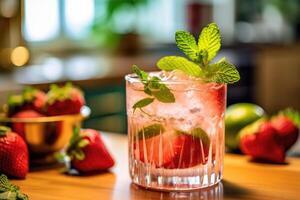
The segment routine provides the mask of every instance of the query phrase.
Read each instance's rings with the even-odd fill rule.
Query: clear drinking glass
[[[144,92],[144,88],[142,83],[135,74],[130,74],[125,77],[126,81],[126,93],[128,124],[129,152],[129,169],[131,178],[134,184],[147,188],[169,191],[176,190],[189,190],[202,188],[214,185],[220,181],[222,177],[224,150],[224,119],[226,103],[226,94],[227,88],[226,84],[207,83],[197,80],[168,80],[162,81],[172,92],[175,97],[175,103],[165,103],[155,100],[150,104],[140,109],[133,110],[133,105],[138,101],[149,96]],[[151,75],[159,74],[159,72],[153,72]]]

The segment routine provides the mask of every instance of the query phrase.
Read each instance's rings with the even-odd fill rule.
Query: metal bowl
[[[24,134],[22,134],[27,144],[30,154],[30,160],[34,163],[42,164],[49,163],[53,162],[53,154],[65,147],[69,140],[72,135],[74,127],[81,127],[81,122],[90,115],[90,110],[88,106],[83,106],[80,114],[72,115],[51,116],[32,118],[9,118],[4,116],[0,117],[0,124],[12,127],[12,125],[17,123],[19,127],[21,124]]]

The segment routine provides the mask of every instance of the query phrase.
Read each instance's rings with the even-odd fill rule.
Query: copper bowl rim
[[[14,123],[12,122],[30,123],[43,123],[50,122],[63,121],[67,119],[83,119],[89,117],[89,116],[91,112],[90,108],[87,106],[83,106],[81,109],[80,114],[69,115],[51,116],[40,117],[30,118],[10,118],[5,116],[4,113],[0,113],[0,122],[9,122]]]

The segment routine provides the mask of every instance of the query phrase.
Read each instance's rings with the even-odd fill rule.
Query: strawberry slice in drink
[[[159,124],[153,124],[139,131],[137,135],[138,141],[134,146],[135,153],[134,154],[136,158],[145,163],[148,163],[156,167],[161,167],[169,169],[186,168],[195,166],[199,164],[205,164],[208,159],[210,140],[208,136],[204,130],[200,128],[195,128],[189,133],[178,131],[165,131],[163,127]]]
[[[172,159],[173,155],[172,142],[171,137],[172,139],[173,132],[165,132],[165,131],[162,125],[158,124],[153,124],[146,127],[145,127],[137,133],[138,141],[134,146],[134,149],[136,158],[145,163],[151,164],[152,165],[156,167],[161,167],[165,164],[170,162]]]
[[[222,116],[226,106],[226,99],[225,101],[226,95],[226,86],[225,84],[209,83],[208,84],[204,84],[206,85],[202,86],[207,88],[203,88],[203,92],[201,94],[199,98],[203,99],[204,102],[205,100],[206,113],[213,117],[214,116]]]
[[[174,139],[173,144],[173,151],[174,153],[171,161],[170,162],[165,164],[164,167],[169,169],[182,168],[187,168],[206,163],[208,159],[210,140],[208,136],[204,130],[200,128],[196,128],[191,131],[191,133],[187,133],[180,131],[176,132],[178,136]]]
[[[173,153],[172,144],[168,137],[164,135],[160,135],[147,139],[143,140],[139,140],[138,144],[139,146],[139,150],[138,148],[139,154],[139,160],[145,163],[148,163],[156,167],[161,167],[165,165],[167,163],[171,162],[171,161],[173,157]]]

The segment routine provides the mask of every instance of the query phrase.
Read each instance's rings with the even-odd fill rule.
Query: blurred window
[[[43,42],[48,41],[64,36],[69,37],[72,39],[78,39],[86,37],[88,33],[94,18],[94,0],[42,0],[26,0],[25,2],[24,35],[25,39],[30,42]]]
[[[26,0],[25,3],[25,28],[24,33],[25,39],[32,42],[41,41],[51,40],[59,35],[59,0]]]
[[[66,40],[86,40],[90,38],[94,23],[98,22],[94,20],[100,18],[104,19],[107,12],[106,8],[108,0],[25,0],[25,7],[24,27],[23,29],[25,40],[32,43],[39,43],[44,44],[47,42],[59,39],[59,42]],[[168,42],[173,40],[173,33],[178,28],[183,28],[184,20],[184,1],[178,0],[145,0],[146,4],[142,4],[136,8],[134,8],[124,6],[114,15],[113,20],[112,28],[115,32],[120,34],[127,33],[133,30],[154,40],[161,42]]]
[[[83,38],[87,36],[89,32],[89,30],[93,21],[94,15],[94,0],[65,0],[65,20],[66,34],[72,38],[77,39]]]

